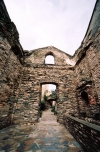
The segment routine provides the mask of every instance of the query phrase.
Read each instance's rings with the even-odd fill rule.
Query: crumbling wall
[[[76,61],[75,70],[76,76],[77,74],[76,83],[76,90],[75,88],[76,95],[76,99],[78,103],[78,108],[79,112],[78,119],[72,116],[65,114],[64,117],[64,122],[66,127],[79,143],[86,152],[91,151],[96,152],[100,151],[99,145],[100,137],[99,139],[100,133],[100,49],[100,0],[97,0],[93,13],[89,26],[84,39],[80,47],[75,53],[72,60]]]
[[[75,95],[75,79],[74,70],[72,66],[66,64],[66,59],[70,57],[65,53],[61,51],[60,51],[55,48],[50,46],[50,47],[43,48],[35,50],[30,53],[26,52],[25,54],[24,61],[24,69],[22,81],[21,86],[21,90],[19,94],[16,112],[15,113],[16,119],[15,123],[19,122],[21,123],[28,124],[32,124],[37,121],[40,115],[39,114],[39,108],[41,97],[41,85],[44,84],[49,83],[56,84],[57,86],[57,120],[61,123],[63,123],[63,115],[65,112],[70,113],[74,115],[77,115],[78,111],[77,109],[77,105]],[[53,54],[55,59],[55,64],[50,65],[45,63],[44,61],[47,54],[49,54],[49,53]],[[73,106],[74,108],[75,111],[73,111]]]
[[[55,61],[55,65],[67,65],[66,59],[67,60],[69,59],[70,61],[71,56],[60,50],[52,46],[47,46],[49,47],[46,47],[30,51],[31,52],[27,51],[25,53],[26,56],[24,61],[27,65],[28,63],[31,64],[45,64],[45,60],[46,56],[51,55],[53,56]]]
[[[99,49],[100,43],[100,29],[99,27],[100,15],[98,15],[99,10],[100,0],[97,1],[95,9],[88,30],[80,48],[76,51],[73,57],[67,54],[56,48],[51,46],[30,51],[31,52],[25,51],[24,53],[19,41],[19,35],[16,28],[14,24],[10,19],[4,4],[2,0],[0,2],[1,17],[0,20],[0,32],[1,38],[0,36],[1,61],[0,65],[1,71],[1,100],[0,104],[1,110],[1,128],[11,123],[11,121],[17,124],[21,123],[28,124],[32,124],[38,120],[39,116],[39,106],[41,97],[41,84],[52,83],[57,85],[57,120],[63,124],[63,117],[65,113],[89,121],[93,121],[91,122],[99,124],[100,114],[100,87],[99,83],[100,79],[100,53]],[[50,65],[45,63],[45,58],[49,55],[53,55],[55,62],[55,64]],[[99,23],[94,24],[95,19]],[[84,99],[84,95],[86,96]],[[93,31],[90,30],[93,29]]]
[[[6,39],[2,38],[0,38],[1,47],[0,50],[0,70],[1,68],[0,75],[0,128],[1,128],[11,123],[12,119],[13,113],[14,104],[17,102],[16,97],[17,99],[18,89],[17,91],[20,82],[22,71],[22,66],[20,62],[16,56],[11,49],[11,47]]]
[[[74,94],[75,84],[73,80],[72,82],[72,78],[74,80],[76,76],[73,73],[74,69],[73,68],[70,64],[71,64],[71,56],[54,47],[51,46],[31,51],[32,52],[25,51],[24,53],[19,41],[19,35],[17,31],[16,27],[12,21],[11,23],[11,20],[9,16],[5,6],[3,0],[1,0],[0,3],[1,16],[0,21],[1,44],[1,61],[2,59],[1,66],[1,110],[2,108],[1,117],[2,123],[0,123],[5,125],[10,124],[13,122],[16,124],[22,123],[27,124],[32,124],[38,120],[39,116],[39,109],[41,89],[41,84],[46,83],[53,83],[57,85],[58,91],[57,107],[58,109],[58,121],[62,123],[63,123],[63,114],[66,110],[67,112],[68,113],[73,113],[73,111],[72,107],[70,103],[77,109],[77,107],[75,103],[75,92]],[[55,64],[51,65],[46,65],[45,62],[45,57],[49,55],[53,55],[55,62]],[[6,118],[9,119],[9,123],[8,120],[4,122]],[[2,107],[4,107],[8,108],[4,110],[4,108]],[[73,90],[73,93],[70,92]],[[3,110],[5,111],[4,113]],[[74,114],[76,113],[75,111]]]
[[[75,69],[77,76],[77,85],[76,90],[77,98],[79,105],[79,110],[80,116],[81,118],[92,122],[93,123],[97,123],[100,119],[100,103],[99,105],[100,97],[100,83],[99,85],[100,67],[99,61],[100,59],[100,53],[98,49],[100,44],[99,45],[100,37],[100,33],[98,29],[98,33],[91,39],[91,44],[89,39],[87,43],[88,45],[88,47],[84,48],[83,45],[81,49],[84,50],[87,48],[87,49],[84,56],[83,57],[79,62],[77,62]],[[83,99],[82,94],[83,92],[87,93],[88,99]],[[89,101],[86,101],[87,100]]]
[[[93,123],[98,123],[99,125],[100,117],[100,76],[100,63],[99,65],[100,59],[100,53],[99,49],[100,45],[100,26],[99,28],[100,22],[100,0],[97,0],[93,13],[93,14],[90,21],[89,26],[86,33],[85,37],[81,45],[77,51],[75,53],[72,59],[76,62],[75,66],[75,72],[77,76],[76,81],[77,81],[76,90],[75,88],[77,101],[78,102],[79,116],[82,119],[84,119]]]
[[[69,115],[67,115],[64,120],[66,125],[65,125],[66,127],[70,132],[73,136],[78,142],[84,150],[86,152],[90,152],[88,151],[95,152],[99,152],[100,150],[100,126],[95,125],[91,123],[85,121],[74,117]]]
[[[18,37],[18,33],[15,26],[11,21],[7,12],[4,4],[2,0],[0,2],[0,129],[9,125],[14,122],[13,121],[14,109],[14,105],[17,101],[18,89],[21,78],[22,70],[21,57],[23,53],[22,48],[19,42]]]

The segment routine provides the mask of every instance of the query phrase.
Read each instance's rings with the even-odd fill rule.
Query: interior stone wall
[[[77,99],[79,104],[79,108],[80,118],[84,119],[93,123],[100,123],[97,121],[100,121],[100,87],[99,83],[100,77],[100,63],[99,65],[100,57],[100,52],[98,48],[99,48],[100,38],[100,32],[98,28],[98,35],[96,32],[96,34],[92,39],[90,45],[88,46],[85,54],[79,63],[77,63],[75,69],[77,76],[77,85],[76,89]],[[89,104],[86,104],[86,101],[83,100],[81,96],[81,94],[84,90],[87,93],[89,101]],[[85,49],[84,47],[82,48],[81,46],[81,49]]]
[[[15,25],[14,24],[11,20],[9,16],[4,3],[3,0],[1,0],[0,3],[0,129],[1,129],[10,125],[14,122],[13,118],[14,112],[14,105],[15,105],[17,101],[17,97],[19,92],[18,89],[20,82],[23,69],[22,66],[22,60],[23,50],[19,42],[19,35]]]
[[[77,83],[75,91],[76,91],[76,98],[78,103],[78,107],[79,113],[78,118],[76,118],[70,115],[65,114],[64,117],[65,126],[80,144],[84,150],[85,152],[91,151],[96,152],[100,151],[100,145],[99,147],[100,137],[100,0],[97,0],[91,19],[88,28],[84,39],[81,45],[77,51],[75,53],[72,60],[76,61],[75,70],[77,77],[76,79]],[[82,95],[83,92],[85,92],[85,99]],[[87,103],[86,94],[88,95],[88,101]]]
[[[63,123],[63,113],[68,112],[66,113],[70,113],[77,116],[78,112],[77,107],[74,88],[75,90],[75,77],[74,70],[72,66],[66,64],[66,58],[68,58],[67,54],[63,52],[58,50],[52,46],[40,49],[33,51],[30,54],[26,53],[24,59],[24,69],[23,76],[21,84],[21,90],[19,94],[18,101],[15,112],[15,117],[19,119],[18,120],[16,119],[15,123],[19,122],[19,120],[25,124],[32,124],[38,120],[39,116],[39,108],[41,96],[41,84],[45,83],[49,83],[56,84],[58,89],[57,94],[57,120],[61,123]],[[55,60],[55,64],[45,64],[44,61],[47,54],[49,54],[49,53],[54,55]],[[72,107],[74,107],[74,111],[73,109]]]
[[[90,69],[92,77],[92,81],[93,80],[96,92],[98,95],[98,99],[100,102],[100,84],[99,86],[100,78],[100,27],[92,40],[93,43],[92,44],[87,52],[87,56],[88,62]]]
[[[64,121],[65,122],[65,126],[70,132],[73,136],[78,142],[84,150],[86,152],[99,152],[100,150],[100,126],[95,125],[91,123],[85,121],[71,116],[70,115],[66,115]]]
[[[22,71],[22,66],[19,60],[16,55],[15,55],[11,49],[11,47],[7,40],[1,37],[0,38],[0,45],[1,43],[0,52],[0,84],[0,129],[12,123],[13,123],[13,115],[14,105],[17,101],[17,96],[19,92],[18,89],[20,82]]]
[[[47,46],[49,47],[46,47],[30,51],[29,53],[29,51],[25,51],[25,58],[24,62],[27,64],[29,63],[30,64],[45,64],[45,58],[47,55],[51,55],[53,56],[55,61],[55,65],[67,65],[66,59],[67,60],[69,59],[70,61],[71,56],[68,54],[52,46]]]
[[[0,10],[1,15],[0,22],[0,57],[0,67],[1,71],[0,82],[0,120],[1,120],[0,124],[1,128],[2,128],[12,123],[19,124],[32,124],[38,121],[39,117],[39,109],[41,90],[41,84],[46,83],[52,83],[57,85],[57,120],[61,123],[63,123],[63,118],[64,114],[69,114],[76,117],[99,124],[100,120],[100,53],[99,49],[100,45],[100,19],[99,10],[100,0],[97,0],[97,2],[92,17],[87,31],[84,39],[80,47],[75,53],[73,57],[56,48],[52,46],[47,47],[34,50],[30,51],[24,51],[19,42],[19,35],[15,25],[11,20],[8,14],[5,6],[3,0],[0,0]],[[55,64],[45,64],[45,57],[48,55],[53,55],[55,62]],[[87,93],[89,99],[89,103],[87,105],[82,98],[81,94],[83,91]],[[98,21],[95,25],[94,21]]]
[[[100,45],[100,0],[97,0],[92,16],[90,22],[85,36],[80,47],[79,48],[75,53],[73,57],[74,60],[76,61],[75,70],[77,77],[76,82],[77,80],[76,93],[76,97],[78,102],[79,108],[78,106],[79,112],[79,116],[80,118],[85,120],[99,125],[100,121],[100,49],[99,51]],[[82,92],[88,93],[87,94],[89,103],[86,102],[86,98],[85,101],[82,97]]]

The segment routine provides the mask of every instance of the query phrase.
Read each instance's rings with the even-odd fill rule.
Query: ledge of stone
[[[75,117],[71,116],[67,114],[66,117],[67,117],[75,121],[77,121],[77,122],[89,127],[100,132],[100,126],[90,123]]]
[[[74,67],[66,64],[64,65],[50,64],[34,64],[30,63],[32,64],[28,63],[24,63],[24,66],[27,67],[41,68],[48,68],[52,69],[53,67],[59,69],[64,69],[62,70],[66,69],[65,70],[69,69],[70,70],[74,70]]]

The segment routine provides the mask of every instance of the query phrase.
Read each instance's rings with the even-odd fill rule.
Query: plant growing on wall
[[[54,115],[58,113],[57,112],[55,109],[55,106],[52,106],[51,112],[55,113],[54,114]]]
[[[46,103],[47,97],[48,96],[44,95],[43,99],[40,104],[40,111],[47,109],[46,108]]]

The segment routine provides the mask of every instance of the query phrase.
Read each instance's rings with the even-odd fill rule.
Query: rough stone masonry
[[[29,125],[33,124],[37,122],[40,116],[40,110],[41,88],[42,84],[49,84],[47,83],[55,84],[57,89],[57,121],[64,124],[71,131],[69,124],[74,121],[74,124],[76,124],[76,119],[74,120],[75,117],[87,123],[88,122],[97,126],[100,126],[100,49],[100,0],[97,0],[86,34],[80,46],[73,56],[71,56],[60,50],[52,46],[50,46],[34,50],[31,51],[31,52],[23,50],[23,49],[19,41],[19,34],[14,23],[11,20],[4,4],[3,0],[1,0],[0,3],[0,129],[15,124],[22,124]],[[48,55],[52,55],[54,58],[54,64],[46,64],[45,60]],[[72,134],[84,148],[84,140],[82,143],[80,139],[82,137],[77,135],[74,130]],[[80,125],[82,129],[87,135],[87,140],[89,140],[89,137],[85,129],[83,129],[83,125]],[[100,135],[96,140],[100,141]],[[93,142],[95,142],[95,138],[92,138]],[[82,123],[80,120],[80,124]],[[99,131],[100,134],[100,128]]]

